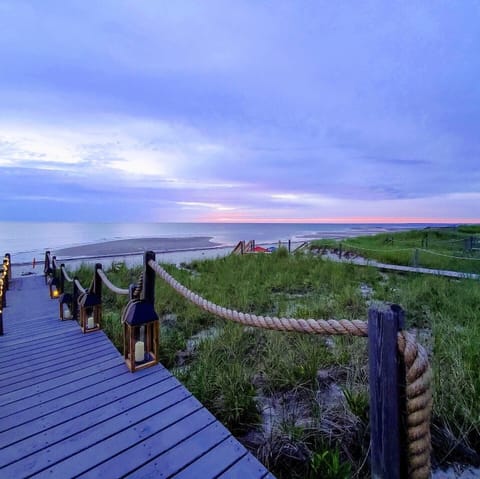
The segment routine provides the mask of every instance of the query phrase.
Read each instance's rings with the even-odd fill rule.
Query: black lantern
[[[79,296],[78,301],[80,309],[80,323],[83,333],[93,332],[101,329],[101,299],[96,295],[87,290]]]
[[[73,297],[70,293],[63,293],[59,298],[59,314],[61,321],[66,320],[73,319],[72,309]]]
[[[159,318],[153,306],[150,302],[139,300],[130,300],[127,304],[122,314],[122,321],[124,325],[124,355],[125,361],[131,372],[154,365],[158,363],[158,352]]]
[[[51,300],[52,299],[56,299],[60,296],[60,292],[58,288],[58,282],[57,278],[53,276],[49,276],[47,280],[47,283],[49,287],[49,292]]]

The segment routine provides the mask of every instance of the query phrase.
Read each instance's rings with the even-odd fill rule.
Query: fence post
[[[50,268],[50,251],[46,251],[45,253],[44,266],[44,274],[45,284],[47,284],[48,271]]]
[[[76,283],[78,279],[76,275],[73,279],[72,309],[72,315],[73,319],[78,321],[78,303],[79,291]]]
[[[288,243],[288,252],[291,253],[291,241],[289,238]]]
[[[95,270],[93,286],[93,294],[95,294],[100,300],[101,302],[102,298],[102,280],[98,274],[98,270],[102,270],[102,264],[100,263],[96,263],[95,266]]]
[[[53,277],[56,278],[57,269],[56,266],[56,256],[53,256],[52,259],[52,263]]]
[[[339,259],[343,258],[342,257],[342,244],[340,241],[339,248]]]
[[[402,391],[399,372],[401,364],[397,351],[397,334],[404,324],[404,312],[400,306],[394,305],[378,304],[370,307],[368,314],[369,383],[370,405],[371,453],[371,470],[372,478],[379,479],[398,479],[405,477],[406,465],[401,453],[403,433],[400,428],[402,411],[400,395]]]
[[[147,264],[151,259],[155,260],[155,253],[151,251],[147,251],[144,255],[143,287],[141,295],[141,299],[146,301],[150,303],[154,306],[155,302],[155,271]]]
[[[9,281],[12,280],[12,266],[11,257],[10,253],[6,253],[5,255],[8,260],[8,269],[7,273],[8,275]]]
[[[10,282],[9,271],[8,261],[9,260],[5,259],[3,261],[3,270],[5,273],[3,288],[5,292],[6,291],[9,289],[9,280]]]
[[[415,249],[413,256],[413,266],[416,268],[420,267],[419,266],[419,250],[417,249]]]
[[[63,272],[63,267],[64,269],[65,265],[63,262],[60,266],[59,283],[60,290],[60,294],[63,294],[65,289],[65,280]]]

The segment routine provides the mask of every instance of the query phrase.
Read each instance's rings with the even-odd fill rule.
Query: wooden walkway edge
[[[467,279],[480,280],[480,274],[468,273],[446,270],[409,266],[389,264],[378,262],[378,261],[361,257],[347,258],[340,258],[336,255],[332,253],[322,254],[321,257],[335,262],[346,263],[363,266],[370,266],[381,270],[390,271],[418,273],[462,279]]]
[[[133,373],[129,372],[122,357],[102,331],[83,335],[76,321],[59,321],[58,316],[58,302],[50,299],[42,276],[13,279],[8,295],[8,306],[4,310],[5,335],[0,338],[0,477],[105,478],[131,477],[136,478],[274,478],[188,390],[161,365]]]

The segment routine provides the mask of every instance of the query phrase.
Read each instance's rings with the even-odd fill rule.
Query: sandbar
[[[180,251],[200,249],[213,248],[221,246],[219,243],[211,242],[212,237],[201,236],[196,237],[158,238],[139,238],[115,240],[91,244],[88,244],[65,248],[52,251],[58,258],[75,257],[100,257],[135,254],[139,254],[145,251],[152,251],[160,253],[172,251]]]

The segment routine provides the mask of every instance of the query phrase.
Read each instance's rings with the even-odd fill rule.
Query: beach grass
[[[278,477],[314,477],[315,468],[329,464],[341,471],[351,471],[355,477],[368,477],[368,362],[365,338],[346,337],[331,338],[248,328],[220,320],[190,304],[157,278],[155,307],[161,317],[160,358],[212,412],[266,463]],[[220,305],[255,314],[323,319],[366,319],[369,305],[373,301],[385,301],[400,304],[406,311],[407,328],[414,330],[429,352],[434,374],[434,460],[443,465],[451,459],[474,463],[480,451],[480,377],[478,373],[480,334],[479,319],[480,289],[478,281],[413,274],[382,273],[373,268],[334,262],[311,253],[289,255],[281,250],[271,255],[230,256],[216,260],[194,261],[179,268],[172,265],[164,265],[171,275],[191,290]],[[121,348],[120,312],[127,299],[105,292],[103,326],[116,346]],[[106,272],[116,285],[126,287],[138,277],[141,268],[131,270],[119,263]],[[393,244],[402,242],[413,247],[421,232],[394,234]],[[348,240],[362,245],[379,246],[390,234],[382,238],[371,237]],[[83,266],[76,273],[85,285],[92,279],[92,271]],[[436,237],[442,241],[452,239],[449,231],[441,231]],[[470,229],[453,234],[473,234]]]

